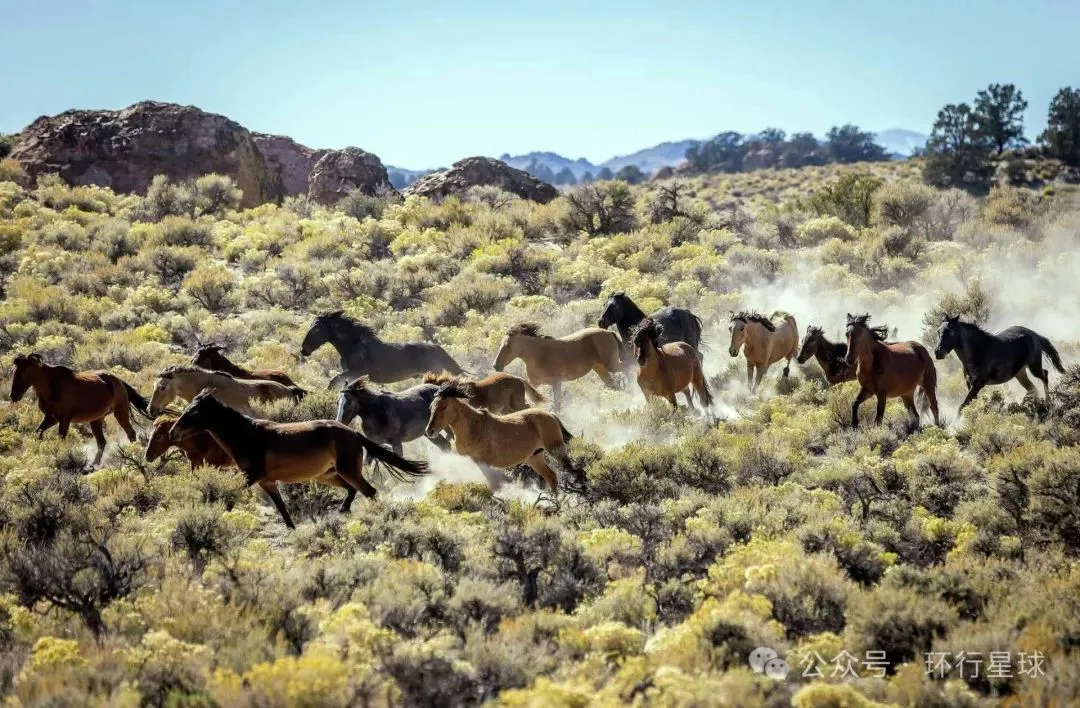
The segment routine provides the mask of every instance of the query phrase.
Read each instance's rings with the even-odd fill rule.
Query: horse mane
[[[375,394],[383,393],[383,392],[374,386],[367,375],[362,375],[351,382],[345,387],[345,391],[349,391],[357,393],[365,392]]]
[[[822,326],[808,325],[806,332],[807,337],[814,335],[824,336],[824,330]]]
[[[626,295],[624,291],[614,292],[610,297],[614,300],[618,300],[623,307],[628,311],[624,313],[630,317],[638,317],[639,319],[646,317],[646,315],[629,296]]]
[[[439,387],[436,397],[468,399],[472,398],[476,394],[475,384],[455,378]]]
[[[356,320],[345,314],[343,310],[336,310],[323,313],[318,315],[316,319],[326,321],[334,321],[345,325],[356,334],[362,337],[369,339],[377,338],[375,331],[371,327]]]
[[[775,324],[767,317],[755,311],[742,311],[732,315],[730,321],[741,321],[745,323],[755,322],[761,325],[771,332],[776,330]]]
[[[641,346],[645,340],[649,341],[659,350],[659,341],[663,332],[663,327],[651,317],[646,317],[639,325],[634,328],[631,334],[631,341],[634,346]]]
[[[551,339],[550,335],[546,335],[541,332],[539,324],[530,322],[526,322],[515,325],[507,330],[507,336],[513,336],[520,335],[538,338],[542,338]]]
[[[423,383],[437,385],[441,386],[445,384],[450,383],[456,380],[460,381],[460,378],[444,370],[440,373],[430,372],[425,373],[423,377]]]
[[[856,325],[860,325],[867,328],[870,332],[875,341],[884,342],[888,337],[889,329],[888,325],[879,325],[873,326],[869,325],[871,318],[870,314],[866,313],[865,314],[854,316],[849,316],[848,321],[848,326]]]
[[[159,415],[155,418],[152,424],[153,429],[157,429],[163,425],[175,423],[179,417],[177,413],[167,412]]]
[[[206,343],[202,343],[197,346],[196,353],[202,352],[207,351],[205,352],[223,353],[225,348],[221,345],[213,342],[208,342]]]

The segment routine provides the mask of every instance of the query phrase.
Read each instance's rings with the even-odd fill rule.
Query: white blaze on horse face
[[[161,410],[172,399],[167,397],[170,386],[168,380],[160,378],[156,382],[149,406],[151,414],[155,414]]]
[[[730,323],[729,328],[731,335],[731,340],[729,348],[729,354],[733,357],[737,356],[744,341],[745,331],[745,324],[738,320]]]
[[[496,371],[501,371],[509,362],[513,360],[511,344],[513,340],[507,335],[502,340],[495,360],[492,367]]]

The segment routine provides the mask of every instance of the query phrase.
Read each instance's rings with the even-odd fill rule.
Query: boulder
[[[313,202],[326,205],[334,204],[351,192],[358,189],[363,193],[372,196],[382,193],[395,192],[390,182],[387,171],[377,156],[355,147],[348,147],[344,149],[328,151],[315,164],[308,178],[308,195]]]
[[[428,174],[418,179],[403,190],[404,195],[413,194],[434,198],[452,195],[463,196],[472,186],[485,185],[495,186],[526,199],[541,203],[551,202],[558,194],[555,187],[534,177],[526,172],[512,167],[501,161],[485,157],[469,157],[453,164],[450,168]]]
[[[286,196],[293,196],[307,193],[309,188],[309,176],[317,162],[329,151],[322,149],[312,149],[300,144],[288,137],[255,132],[252,134],[255,144],[272,170],[276,171],[282,182]]]
[[[44,173],[56,172],[69,183],[102,185],[121,193],[144,193],[155,175],[162,174],[178,181],[197,177],[207,173],[219,173],[232,177],[243,192],[242,205],[249,206],[281,199],[284,190],[277,172],[270,168],[248,130],[226,117],[206,112],[192,106],[146,101],[121,110],[70,110],[57,115],[38,118],[22,132],[11,156],[21,164],[31,178]]]

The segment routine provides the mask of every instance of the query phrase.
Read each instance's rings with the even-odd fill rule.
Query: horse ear
[[[852,323],[857,319],[856,316],[852,315],[851,313],[847,313],[846,316],[846,320],[848,324]]]
[[[37,363],[43,363],[43,358],[39,353],[35,352],[27,356],[28,359]]]

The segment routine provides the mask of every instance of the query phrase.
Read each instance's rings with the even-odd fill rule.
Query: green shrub
[[[902,663],[919,659],[932,648],[935,639],[944,635],[956,622],[956,612],[942,601],[887,587],[882,587],[849,600],[844,647],[857,656],[862,656],[867,651],[884,651],[890,670],[895,670]]]

